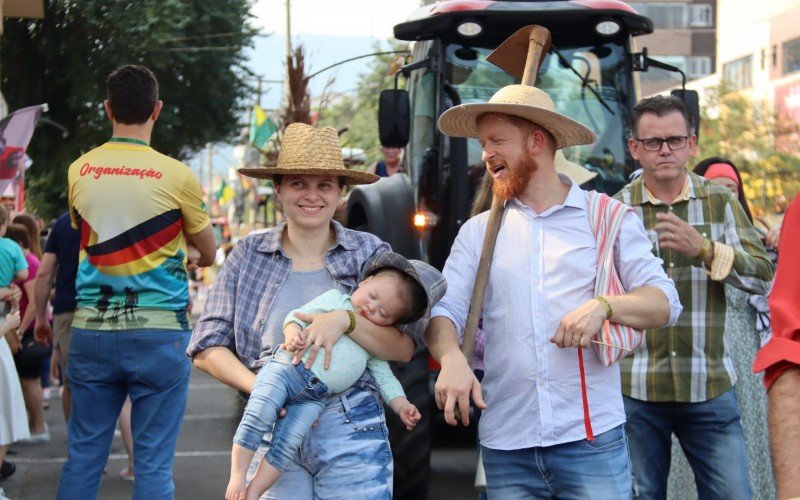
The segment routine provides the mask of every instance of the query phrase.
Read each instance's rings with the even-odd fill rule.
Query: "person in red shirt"
[[[779,264],[776,269],[776,275],[769,301],[772,318],[773,337],[758,353],[753,368],[754,372],[766,371],[764,381],[769,396],[769,430],[778,499],[800,497],[800,279],[800,195],[792,203],[785,214],[778,246]]]

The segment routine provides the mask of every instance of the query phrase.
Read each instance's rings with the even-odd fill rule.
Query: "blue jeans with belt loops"
[[[496,450],[482,446],[482,457],[486,475],[488,500],[544,499],[601,500],[622,500],[631,498],[631,473],[626,436],[622,424],[598,435],[591,442],[585,439],[546,447],[536,447],[513,450]]]
[[[355,499],[392,500],[393,464],[383,408],[376,393],[361,387],[356,386],[329,398],[316,426],[311,429],[302,446],[294,455],[294,460],[273,487],[260,498],[263,500],[350,500]],[[268,433],[255,455],[248,472],[248,480],[252,478],[261,457],[268,452],[271,437]],[[277,427],[281,426],[280,418]]]
[[[325,401],[332,394],[327,386],[302,364],[294,365],[292,354],[282,349],[276,349],[271,358],[258,373],[241,421],[234,437],[234,443],[250,450],[256,451],[266,433],[272,430],[282,407],[288,411],[274,431],[272,446],[264,458],[279,471],[284,472],[291,462],[314,423],[319,417],[325,407]]]
[[[118,415],[128,394],[132,402],[132,427],[136,481],[133,486],[133,500],[170,499],[174,497],[172,470],[176,444],[186,404],[191,364],[185,353],[192,331],[184,330],[143,329],[116,331],[103,331],[72,328],[66,374],[72,389],[72,411],[68,426],[68,458],[61,472],[57,500],[84,500],[96,498],[101,477],[108,458]]]

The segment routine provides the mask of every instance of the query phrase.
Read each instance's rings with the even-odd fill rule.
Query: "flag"
[[[216,197],[220,205],[225,205],[235,196],[235,192],[233,188],[223,179],[220,187],[216,193]]]
[[[250,134],[250,143],[260,149],[264,148],[265,144],[270,140],[277,130],[277,127],[268,115],[266,111],[258,105],[254,105],[252,114],[252,118]]]
[[[15,196],[17,200],[17,209],[21,211],[24,200],[24,174],[26,162],[25,151],[32,137],[37,122],[42,112],[46,110],[46,103],[27,107],[14,111],[0,121],[0,192],[4,192],[9,185],[13,183],[15,188]]]

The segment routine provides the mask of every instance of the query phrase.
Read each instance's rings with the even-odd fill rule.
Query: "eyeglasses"
[[[685,148],[687,144],[688,136],[672,136],[665,139],[660,138],[656,138],[634,139],[642,143],[643,148],[648,151],[660,151],[664,142],[666,142],[670,150],[676,150]]]

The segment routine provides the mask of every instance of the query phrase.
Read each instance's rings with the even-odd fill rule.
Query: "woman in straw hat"
[[[236,245],[227,259],[210,294],[204,311],[194,331],[188,352],[196,365],[221,381],[245,393],[250,393],[257,371],[276,346],[283,342],[283,320],[289,312],[333,287],[348,294],[357,285],[362,267],[373,258],[390,250],[389,246],[373,235],[348,229],[332,219],[344,184],[362,184],[375,182],[379,176],[344,168],[337,132],[329,127],[318,129],[305,124],[295,123],[286,128],[277,165],[273,168],[250,168],[238,170],[241,174],[258,178],[272,178],[286,219],[268,232],[247,236]],[[346,495],[355,498],[391,498],[392,460],[382,408],[371,376],[367,373],[350,389],[329,399],[317,425],[306,440],[300,454],[269,492],[277,498],[331,498]],[[414,343],[411,337],[421,338],[423,319],[404,328],[405,335],[395,328],[375,325],[366,320],[338,310],[298,318],[311,324],[305,330],[312,350],[305,366],[310,366],[320,348],[324,348],[327,370],[332,346],[345,332],[371,354],[381,359],[407,361],[413,353]],[[252,463],[256,465],[267,448],[263,442]]]
[[[438,125],[449,136],[478,138],[483,149],[483,160],[492,176],[494,195],[504,199],[482,311],[485,332],[484,379],[479,383],[459,349],[458,334],[466,324],[472,287],[490,219],[486,211],[463,224],[443,271],[449,286],[445,296],[434,309],[425,342],[442,367],[434,393],[448,423],[456,425],[455,411],[459,411],[462,423],[469,424],[469,398],[484,411],[478,428],[489,497],[511,498],[630,498],[631,476],[623,425],[625,418],[620,391],[620,373],[617,365],[605,366],[591,350],[583,351],[607,320],[639,329],[673,324],[680,312],[677,291],[650,250],[649,240],[636,216],[620,203],[579,189],[580,182],[559,171],[560,148],[594,142],[595,134],[585,126],[557,112],[547,93],[528,85],[510,85],[498,91],[488,102],[455,106],[441,115]],[[613,295],[596,289],[599,271],[611,267],[597,256],[602,248],[612,254],[616,273],[625,292]],[[616,221],[619,232],[606,238],[592,227],[592,211]],[[592,209],[594,199],[614,210]],[[546,474],[536,464],[547,463]],[[487,389],[485,404],[481,384]]]

